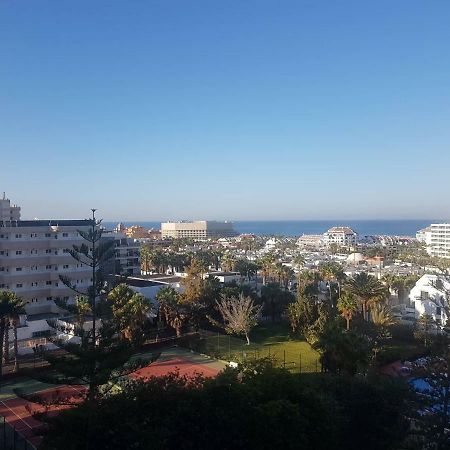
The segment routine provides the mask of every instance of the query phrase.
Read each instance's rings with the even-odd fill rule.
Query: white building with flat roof
[[[430,256],[444,258],[450,258],[450,223],[442,223],[438,224],[431,224],[429,228],[430,230],[429,241],[429,245],[427,246],[427,250]]]
[[[438,325],[445,326],[448,319],[448,315],[449,301],[447,297],[448,293],[450,293],[450,283],[444,278],[438,275],[425,274],[419,279],[411,290],[409,296],[410,300],[416,311],[416,319],[424,315],[430,316]]]
[[[236,236],[237,234],[233,227],[233,223],[226,221],[222,222],[216,221],[194,221],[190,222],[186,221],[182,221],[178,222],[169,222],[161,223],[161,232],[162,238],[173,238],[177,239],[182,238],[188,238],[202,240]]]
[[[426,245],[427,247],[431,245],[431,226],[429,226],[416,232],[416,239],[420,242]]]
[[[349,227],[341,226],[330,228],[324,235],[324,242],[326,246],[336,245],[342,247],[351,247],[357,245],[358,236],[356,232]]]

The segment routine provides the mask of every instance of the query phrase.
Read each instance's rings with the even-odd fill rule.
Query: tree
[[[307,332],[308,328],[314,324],[318,318],[318,306],[314,299],[303,295],[299,293],[294,303],[288,304],[287,312],[291,327],[293,333],[300,332],[303,334]]]
[[[260,269],[262,276],[263,285],[265,286],[267,282],[267,279],[271,274],[273,270],[273,265],[275,260],[275,256],[273,253],[269,253],[266,255],[258,261],[258,265]]]
[[[394,325],[398,322],[393,315],[391,310],[387,305],[375,304],[371,311],[371,319],[374,325],[380,327],[387,328]]]
[[[293,259],[292,264],[299,270],[304,266],[305,262],[306,261],[304,256],[300,254],[297,254]]]
[[[13,292],[4,290],[0,292],[0,381],[2,377],[2,373],[4,357],[4,349],[6,332],[9,336],[9,326],[11,319],[13,323],[14,335],[15,371],[18,367],[17,355],[18,351],[17,346],[17,326],[18,316],[24,313],[24,301]]]
[[[177,337],[181,335],[181,330],[183,325],[188,318],[188,314],[185,306],[184,306],[180,295],[174,288],[167,286],[160,289],[156,295],[156,298],[159,303],[160,314],[163,316],[167,325],[175,330]]]
[[[250,344],[249,335],[252,328],[257,324],[259,315],[261,310],[261,306],[256,306],[251,298],[242,294],[238,297],[230,297],[232,298],[223,297],[218,301],[216,303],[225,326],[225,330],[229,333],[240,335],[245,335],[248,345]]]
[[[358,309],[358,305],[356,297],[352,293],[344,292],[338,302],[337,306],[339,311],[346,321],[346,329],[349,330],[350,326],[350,322],[356,313]]]
[[[175,374],[152,378],[144,382],[127,383],[117,395],[102,399],[92,420],[92,426],[96,431],[88,441],[83,429],[87,411],[84,405],[76,409],[61,412],[54,420],[42,444],[42,450],[98,448],[103,449],[128,449],[145,450],[149,448],[170,450],[183,449],[190,450],[231,449],[238,450],[253,449],[376,450],[399,450],[407,431],[405,412],[407,390],[388,379],[351,378],[332,374],[316,374],[312,377],[301,376],[257,362],[254,366],[224,370],[216,379],[188,378]]]
[[[362,272],[347,280],[346,285],[346,289],[351,293],[358,298],[361,307],[364,320],[369,321],[369,310],[372,305],[377,302],[385,299],[388,295],[386,287],[378,280],[365,272]]]
[[[271,319],[273,323],[279,318],[287,306],[294,298],[292,294],[281,289],[277,283],[270,283],[262,287],[261,292],[261,298],[263,302],[264,315],[270,315]]]
[[[152,256],[150,247],[148,245],[142,244],[140,249],[141,267],[142,272],[146,275],[147,275],[151,268]]]
[[[61,376],[51,378],[54,383],[72,384],[82,382],[86,384],[88,389],[87,400],[92,410],[103,393],[104,387],[107,383],[120,377],[132,370],[131,366],[127,365],[133,350],[129,343],[116,338],[117,330],[116,323],[104,315],[106,301],[109,288],[102,276],[102,268],[114,255],[114,241],[107,240],[101,241],[103,231],[95,217],[95,208],[92,212],[91,228],[87,231],[79,230],[78,232],[84,241],[81,245],[74,245],[70,253],[75,260],[90,267],[92,271],[92,283],[87,289],[82,290],[72,283],[71,279],[60,276],[61,281],[77,294],[83,298],[83,302],[78,304],[86,312],[90,310],[92,325],[89,329],[74,329],[70,331],[80,340],[79,344],[59,338],[54,339],[54,343],[66,351],[63,355],[53,355],[49,353],[44,356]],[[59,328],[57,321],[48,321],[50,325],[57,329],[62,333],[68,333],[65,329]],[[143,364],[143,361],[136,361],[135,365]],[[59,306],[64,306],[64,302],[60,302]],[[83,305],[85,300],[89,305]],[[71,308],[66,304],[66,308]]]
[[[326,324],[323,330],[318,336],[317,341],[314,346],[321,354],[321,360],[323,369],[328,372],[339,373],[345,373],[353,376],[360,370],[367,366],[372,351],[369,339],[364,335],[357,333],[353,330],[343,330],[336,321],[331,321]]]
[[[110,291],[107,297],[111,303],[113,316],[116,324],[117,329],[121,336],[132,344],[137,345],[141,343],[143,338],[143,328],[148,318],[151,311],[151,306],[148,300],[141,294],[134,291],[124,283],[118,285]]]

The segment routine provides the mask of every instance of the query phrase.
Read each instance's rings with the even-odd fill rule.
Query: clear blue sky
[[[24,217],[85,217],[92,206],[106,219],[145,220],[189,218],[244,219],[401,218],[449,217],[450,207],[450,1],[400,0],[352,1],[284,0],[0,0],[0,190],[22,206]]]

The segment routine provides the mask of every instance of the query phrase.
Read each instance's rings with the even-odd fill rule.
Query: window
[[[46,269],[48,270],[52,268],[52,266],[50,265],[46,265]]]
[[[67,249],[63,249],[63,253],[69,253],[70,251],[70,250],[66,248]]]
[[[17,285],[16,283],[16,288],[22,288],[23,284],[22,286],[22,283],[18,283]]]
[[[51,249],[46,249],[45,253],[46,251],[46,254],[50,254],[51,253]]]
[[[441,314],[441,307],[436,307],[436,316],[440,316]]]
[[[17,252],[16,250],[16,255],[21,255],[22,253],[21,249],[20,251],[19,249]]]
[[[63,264],[63,269],[68,269],[69,267],[68,263],[67,265],[66,263],[64,266]]]
[[[31,286],[34,287],[38,286],[38,283],[37,282],[33,282],[32,281]]]
[[[423,300],[428,300],[429,298],[429,293],[426,291],[421,291],[420,299]]]
[[[46,285],[52,285],[52,281],[46,281]]]
[[[16,234],[15,236],[17,239],[22,238],[22,234]]]
[[[51,237],[51,234],[49,233],[45,233],[45,237]]]
[[[68,233],[63,233],[63,237],[68,237]]]
[[[49,301],[53,300],[52,299],[52,296],[48,296],[47,299]]]
[[[22,271],[22,267],[16,267],[16,271],[18,272]]]

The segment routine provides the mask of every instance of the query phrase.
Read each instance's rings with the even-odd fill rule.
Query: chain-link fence
[[[5,417],[0,417],[0,449],[9,450],[36,450],[36,447],[32,444],[13,426],[6,421]]]
[[[315,372],[321,371],[321,365],[317,353],[310,351],[301,352],[294,350],[292,345],[283,346],[283,344],[270,345],[270,344],[263,345],[254,343],[248,345],[242,340],[233,336],[210,332],[203,331],[179,341],[178,345],[189,349],[224,361],[240,363],[251,362],[264,358],[268,358],[272,360],[275,366],[285,368],[294,373]]]

